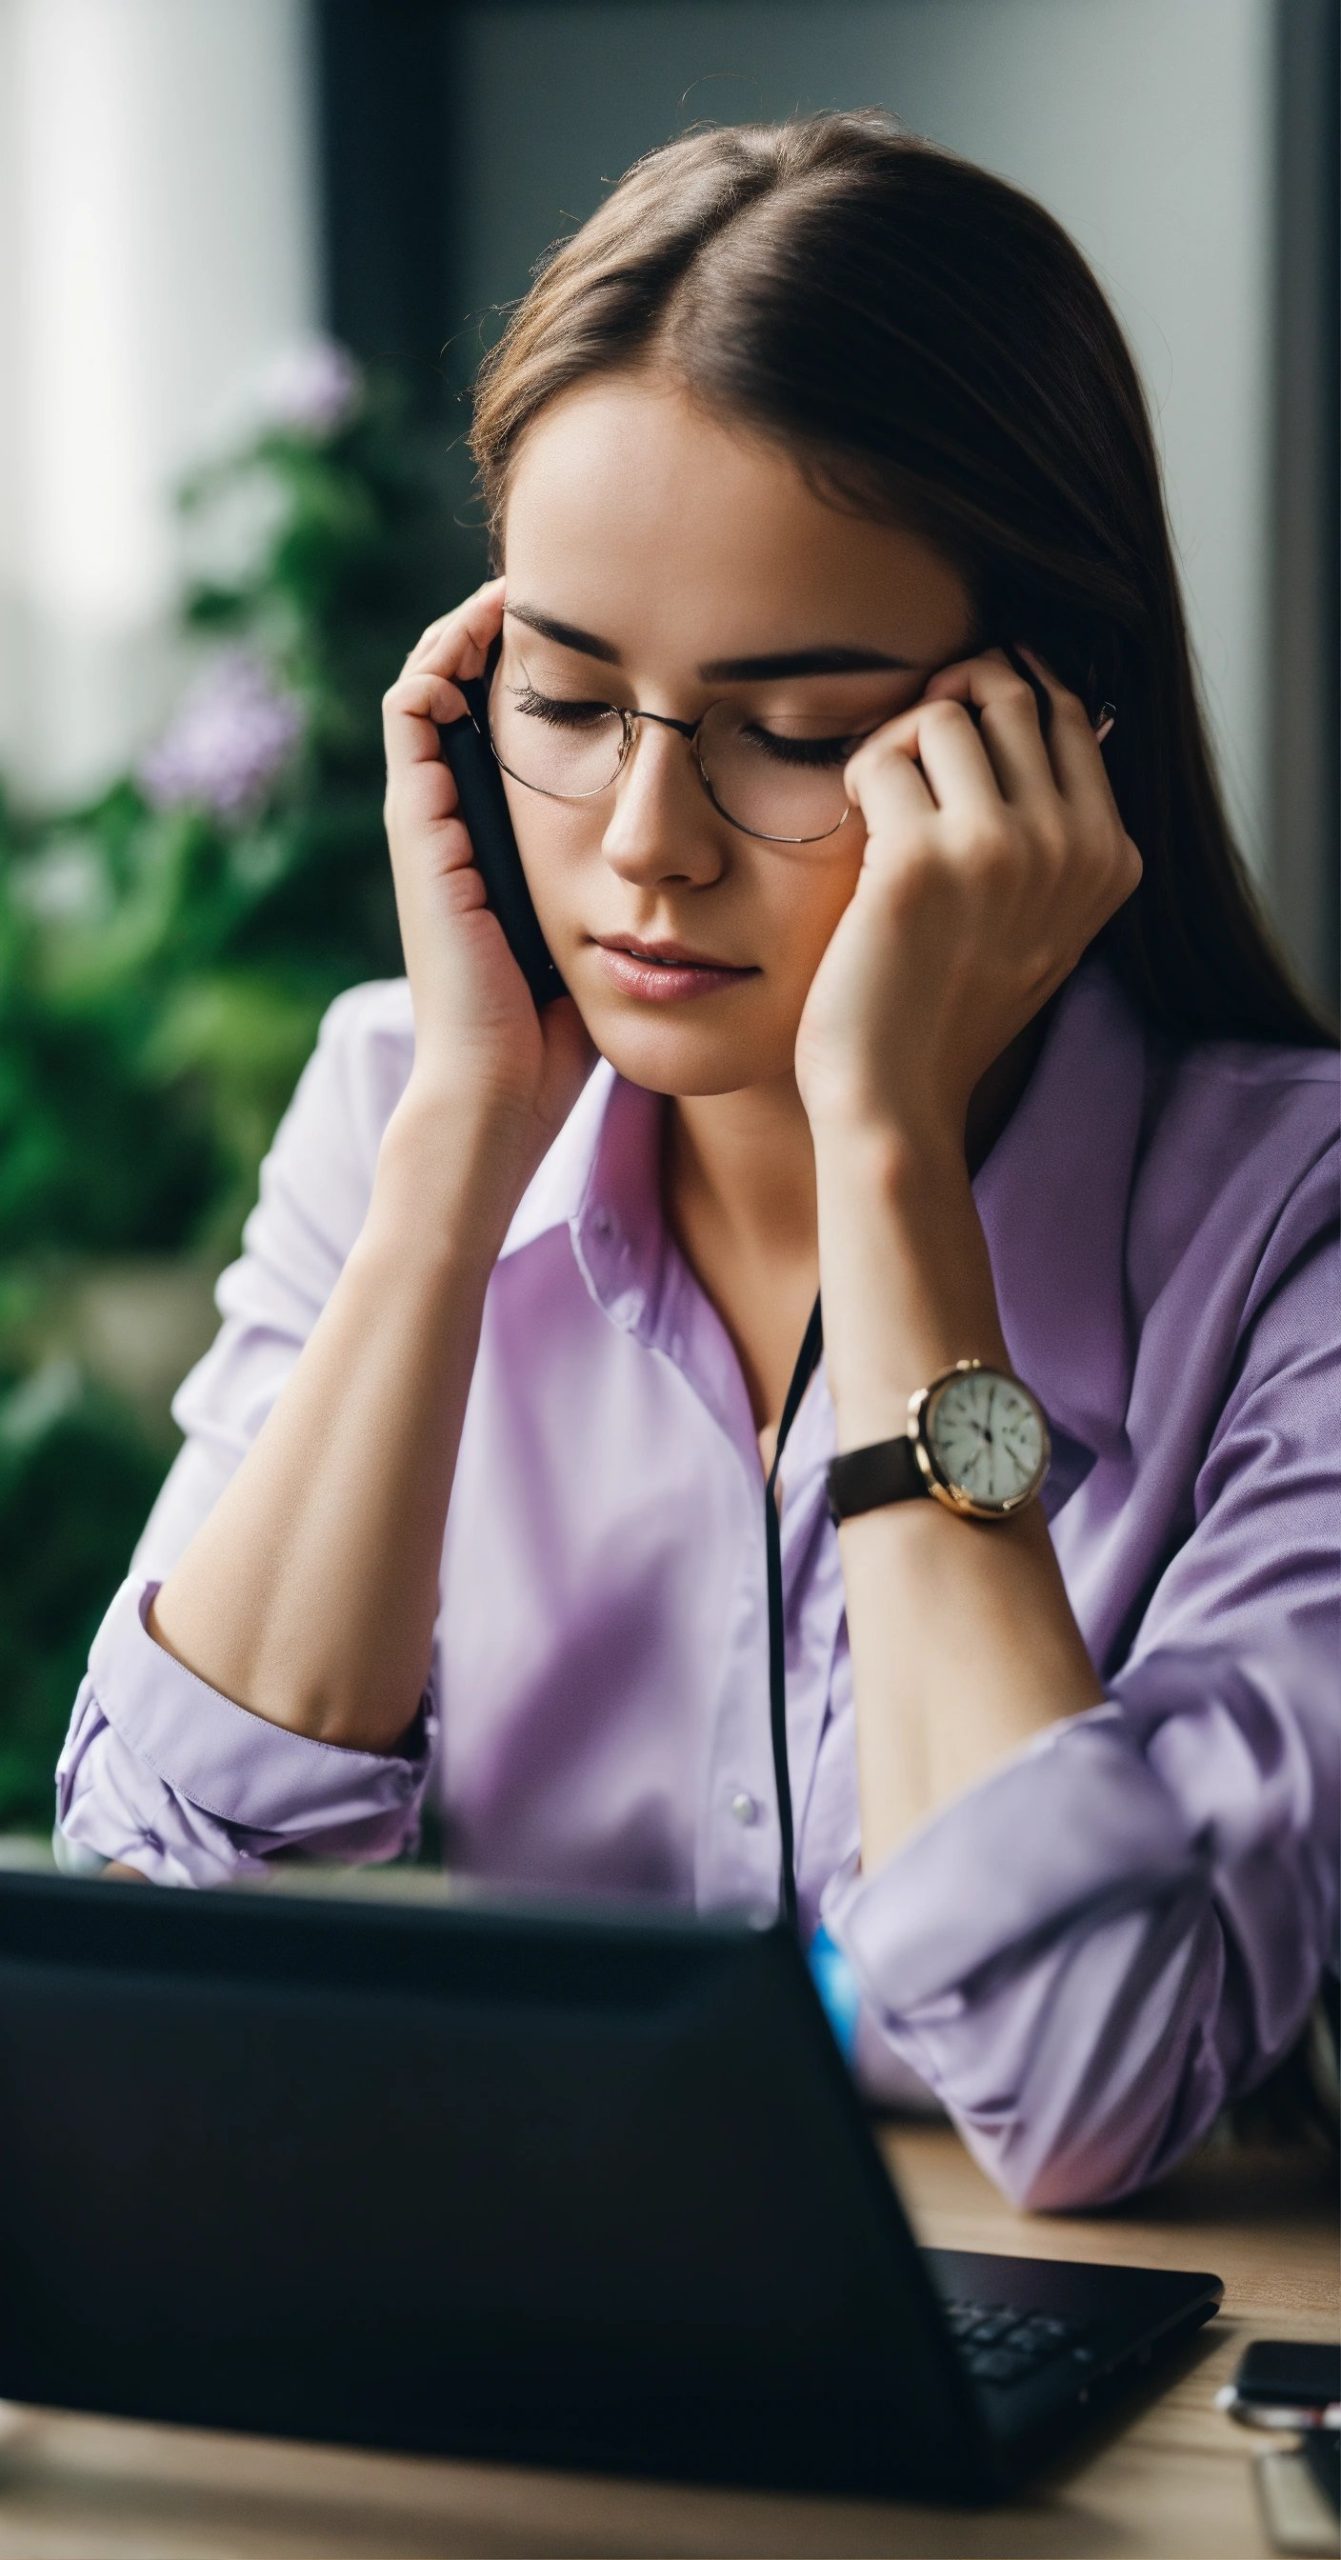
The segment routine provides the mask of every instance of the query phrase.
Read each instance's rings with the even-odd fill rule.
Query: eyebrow
[[[833,644],[744,657],[711,660],[700,664],[695,673],[704,681],[743,682],[773,678],[844,674],[880,670],[917,670],[920,663],[868,647]],[[504,611],[561,646],[616,666],[623,665],[621,653],[608,641],[531,606],[508,604]]]

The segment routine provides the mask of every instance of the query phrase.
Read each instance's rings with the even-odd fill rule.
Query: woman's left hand
[[[1044,741],[1034,692],[999,647],[937,671],[916,703],[866,738],[844,769],[844,785],[868,827],[861,873],[811,984],[796,1037],[794,1072],[812,1128],[873,1127],[939,1146],[964,1143],[969,1101],[980,1078],[1074,968],[1095,934],[1135,890],[1144,872],[1141,856],[1125,830],[1085,707],[1032,653],[1022,650],[1051,698],[1050,738]]]

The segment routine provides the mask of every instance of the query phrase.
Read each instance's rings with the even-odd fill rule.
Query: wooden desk
[[[43,2412],[13,2411],[0,2442],[0,2560],[355,2560],[445,2560],[445,2555],[722,2555],[861,2554],[1087,2560],[1134,2554],[1165,2560],[1256,2560],[1267,2551],[1251,2475],[1252,2440],[1210,2405],[1247,2335],[1337,2336],[1338,2276],[1335,2177],[1311,2152],[1254,2154],[1211,2147],[1143,2201],[1087,2219],[1027,2217],[1006,2205],[947,2128],[892,2128],[881,2135],[922,2239],[938,2245],[1213,2270],[1226,2281],[1226,2305],[1177,2377],[1101,2435],[1026,2501],[984,2514],[639,2482],[353,2452]]]

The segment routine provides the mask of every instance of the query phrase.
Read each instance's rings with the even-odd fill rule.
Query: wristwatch
[[[1038,1398],[1022,1381],[977,1359],[962,1358],[909,1397],[909,1427],[904,1435],[843,1453],[829,1463],[826,1480],[830,1518],[836,1523],[875,1507],[917,1496],[929,1497],[962,1516],[997,1521],[1019,1512],[1038,1497],[1049,1471],[1051,1446],[1046,1414]]]

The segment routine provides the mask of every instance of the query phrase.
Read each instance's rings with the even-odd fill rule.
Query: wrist
[[[412,1239],[491,1270],[534,1168],[516,1121],[470,1097],[428,1091],[409,1084],[387,1122],[379,1148],[368,1222],[378,1233]]]
[[[904,1432],[908,1397],[965,1355],[1006,1367],[986,1242],[979,1222],[964,1157],[945,1136],[913,1135],[905,1128],[853,1123],[828,1127],[816,1140],[816,1170],[826,1369],[836,1413],[839,1451]]]
[[[968,1181],[965,1151],[952,1128],[943,1125],[917,1129],[910,1123],[876,1121],[853,1115],[811,1122],[817,1173],[831,1167],[837,1180],[855,1174],[877,1186],[882,1196],[896,1202],[945,1188],[958,1189]]]

